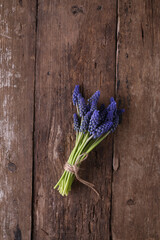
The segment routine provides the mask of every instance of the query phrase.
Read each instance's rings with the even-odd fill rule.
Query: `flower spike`
[[[78,101],[78,99],[77,98],[79,93],[80,93],[79,89],[79,85],[76,85],[74,90],[73,93],[72,98],[73,102],[73,106],[74,104],[75,106]]]

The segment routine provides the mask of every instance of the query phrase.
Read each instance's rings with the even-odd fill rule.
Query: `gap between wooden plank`
[[[37,52],[37,37],[38,19],[38,0],[36,0],[36,8],[35,25],[35,58],[34,75],[34,89],[33,94],[34,92],[33,101],[33,132],[32,139],[33,143],[32,164],[32,198],[31,215],[31,240],[33,240],[34,226],[34,198],[35,194],[34,190],[35,190],[34,186],[35,182],[35,166],[34,162],[35,146],[35,114],[36,108],[35,104],[36,92],[36,74]]]
[[[116,99],[117,97],[117,78],[118,62],[118,40],[119,24],[119,13],[118,15],[119,11],[119,0],[116,0],[116,23],[115,40],[115,100],[118,100]],[[115,138],[113,135],[112,150],[112,171],[111,188],[111,195],[110,216],[109,222],[110,226],[110,240],[113,240],[112,231],[112,190],[113,176],[114,162],[115,152],[114,154],[115,146]]]

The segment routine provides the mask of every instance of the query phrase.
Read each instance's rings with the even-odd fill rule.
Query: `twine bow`
[[[79,168],[79,164],[83,161],[87,159],[88,155],[87,153],[82,153],[84,154],[79,155],[77,159],[76,160],[74,165],[72,165],[67,162],[66,163],[64,166],[64,169],[69,172],[74,174],[76,178],[78,181],[92,189],[96,194],[100,197],[99,193],[97,191],[94,187],[94,184],[91,183],[82,179],[78,174]],[[81,157],[83,156],[85,155],[84,159],[80,160]]]

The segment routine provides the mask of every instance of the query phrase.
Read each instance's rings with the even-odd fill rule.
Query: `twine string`
[[[79,169],[79,164],[83,161],[87,159],[88,155],[87,153],[82,153],[84,154],[79,155],[77,159],[76,160],[74,165],[72,165],[67,162],[66,163],[64,166],[64,169],[69,172],[75,175],[75,176],[78,181],[92,189],[98,196],[100,196],[96,189],[95,190],[94,184],[90,183],[91,182],[86,181],[80,177],[78,173]],[[83,156],[85,155],[84,159],[80,159],[82,160],[79,159]]]

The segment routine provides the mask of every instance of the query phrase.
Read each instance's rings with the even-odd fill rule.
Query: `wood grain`
[[[160,2],[156,0],[130,0],[122,1],[100,0],[86,1],[78,0],[72,1],[32,0],[1,0],[0,6],[0,141],[0,240],[59,240],[63,239],[68,240],[160,240],[160,209],[159,205],[160,197],[159,183],[160,179],[160,132],[159,127],[160,111],[160,87],[159,83],[160,75]],[[86,180],[94,183],[101,196],[100,201],[91,190],[77,181],[73,183],[72,190],[68,197],[62,197],[53,188],[63,171],[63,167],[74,145],[73,116],[75,109],[72,104],[72,92],[76,84],[80,84],[83,95],[87,98],[98,89],[102,92],[100,102],[109,103],[109,98],[115,95],[120,106],[125,108],[122,124],[118,128],[113,139],[112,135],[97,147],[83,164],[80,174]]]
[[[160,239],[160,230],[159,226],[160,220],[160,190],[159,186],[160,178],[160,133],[159,129],[160,109],[160,86],[159,82],[160,76],[160,30],[159,26],[160,18],[160,4],[159,0],[149,1],[128,0],[127,2],[119,1],[118,24],[117,61],[117,100],[121,99],[122,103],[125,107],[126,111],[124,115],[123,123],[119,128],[116,134],[115,142],[114,163],[113,186],[112,190],[113,194],[112,203],[112,239],[117,240],[156,240]]]
[[[33,108],[34,70],[34,60],[35,44],[34,40],[35,26],[35,6],[34,1],[0,1],[0,103],[1,101],[0,108],[0,240],[29,240],[31,236],[31,221],[32,187],[32,152]]]
[[[100,192],[102,198],[99,202],[94,192],[77,182],[74,183],[71,194],[66,198],[61,197],[53,188],[63,171],[63,166],[66,162],[75,141],[73,129],[73,121],[72,117],[75,110],[72,105],[71,97],[75,84],[80,84],[83,94],[88,98],[95,90],[100,89],[102,93],[100,101],[109,104],[109,98],[114,95],[115,75],[115,51],[116,19],[116,3],[112,1],[79,1],[47,1],[39,1],[38,14],[36,83],[35,146],[35,170],[34,174],[35,178],[34,217],[34,234],[33,236],[35,240],[48,239],[81,239],[85,240],[90,239],[110,239],[110,209],[111,189],[112,167],[112,137],[101,144],[89,157],[83,165],[84,171],[80,174],[88,181],[94,182],[98,191]]]

